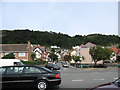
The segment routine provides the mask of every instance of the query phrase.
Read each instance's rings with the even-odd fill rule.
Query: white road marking
[[[117,79],[119,78],[115,78],[113,79]]]
[[[85,81],[83,80],[71,80],[74,81]]]
[[[96,80],[106,80],[102,78],[103,79],[93,79]]]

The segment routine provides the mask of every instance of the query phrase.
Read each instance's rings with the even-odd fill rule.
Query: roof
[[[28,50],[27,49],[28,45],[26,44],[0,44],[0,48],[3,50],[0,50],[0,51],[5,52],[27,52]]]
[[[115,52],[113,53],[119,54],[120,50],[120,49],[119,49],[115,47],[111,47],[111,49]]]
[[[81,45],[80,46],[80,47],[85,48],[91,48],[96,46],[97,45],[90,42],[89,42],[84,45],[83,44]]]
[[[45,46],[33,46],[33,51],[37,48],[38,48],[43,52],[47,51],[46,50]]]

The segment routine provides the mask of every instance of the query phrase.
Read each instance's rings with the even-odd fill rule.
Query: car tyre
[[[45,80],[41,80],[39,81],[38,81],[37,85],[37,89],[40,90],[45,90],[48,86],[47,82]]]

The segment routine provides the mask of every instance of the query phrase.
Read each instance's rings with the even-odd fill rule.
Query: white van
[[[0,59],[0,67],[5,66],[10,66],[19,65],[23,65],[23,63],[18,59]]]

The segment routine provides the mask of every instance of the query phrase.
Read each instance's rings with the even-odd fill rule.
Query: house
[[[89,53],[89,48],[81,48],[80,51],[80,55],[84,57],[84,60],[82,60],[81,64],[94,64],[94,60],[93,62],[91,55]],[[97,64],[102,64],[103,63],[102,59],[101,61],[98,61]]]
[[[0,58],[1,58],[5,55],[10,53],[14,53],[16,59],[18,59],[26,61],[31,61],[32,60],[31,57],[32,51],[31,44],[29,41],[28,44],[0,44],[0,49],[1,47],[0,54]]]
[[[113,53],[111,57],[111,60],[115,61],[118,55],[119,57],[120,53],[120,49],[119,49],[115,47],[112,47],[109,49],[113,50]]]
[[[86,43],[84,46],[83,44],[79,46],[82,48],[89,48],[89,49],[96,46],[97,45],[90,42]]]
[[[85,59],[81,61],[81,64],[93,64],[94,63],[90,54],[89,53],[90,48],[94,47],[97,45],[90,42],[86,43],[85,45],[83,44],[82,44],[79,46],[75,46],[71,48],[74,50],[70,51],[71,56],[74,56],[72,55],[77,56],[83,56],[84,58]],[[103,62],[103,61],[99,61],[98,64],[104,63]]]
[[[40,58],[44,60],[44,61],[48,60],[48,53],[46,51],[46,47],[44,46],[37,45],[33,45],[33,53],[34,51],[36,55],[36,59],[39,59]]]
[[[119,49],[115,47],[113,47],[109,48],[114,51],[113,52],[117,55],[120,53],[120,49]]]

